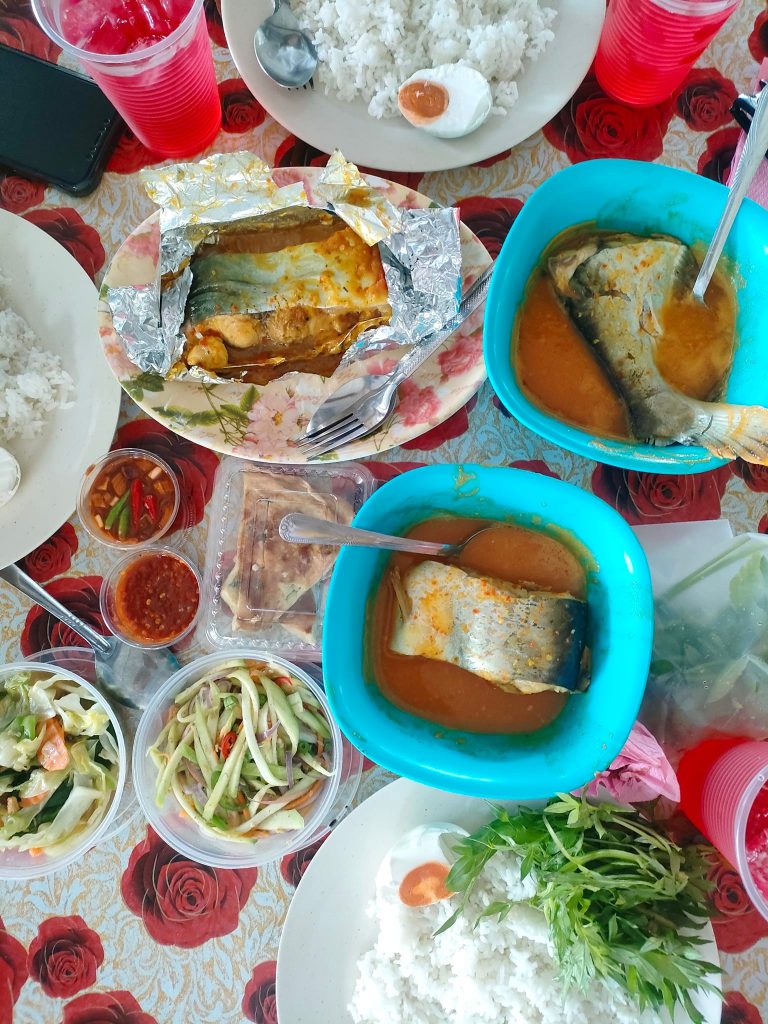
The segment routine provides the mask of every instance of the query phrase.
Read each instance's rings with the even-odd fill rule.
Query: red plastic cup
[[[669,98],[680,85],[700,55],[742,0],[611,0],[594,64],[595,73],[603,90],[612,97],[633,106],[652,106]]]
[[[747,859],[746,840],[747,824],[755,799],[768,780],[768,741],[753,741],[729,738],[706,741],[684,755],[679,766],[678,777],[681,789],[681,808],[717,849],[738,871],[748,896],[758,911],[768,920],[768,901],[755,883]]]
[[[59,46],[78,61],[108,97],[141,142],[154,153],[178,159],[199,153],[213,141],[221,124],[221,110],[202,0],[189,0],[189,9],[179,7],[181,0],[57,0],[31,0],[35,16],[47,35]],[[113,52],[96,52],[100,47]]]

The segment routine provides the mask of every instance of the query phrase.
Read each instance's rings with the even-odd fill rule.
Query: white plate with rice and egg
[[[273,12],[273,0],[222,0],[222,15],[227,42],[238,70],[254,96],[282,126],[322,152],[340,148],[348,159],[360,165],[400,172],[431,172],[463,166],[493,157],[523,141],[547,123],[569,100],[588,71],[596,51],[605,11],[605,0],[395,0],[383,5],[374,0],[292,0],[291,6],[319,49],[320,62],[312,89],[286,90],[263,73],[254,53],[254,35],[259,23]],[[416,72],[455,64],[471,66],[488,80],[494,109],[479,128],[459,138],[439,138],[415,127],[398,113],[398,89]],[[460,102],[473,99],[464,94],[464,82],[456,82]]]
[[[61,245],[32,223],[0,209],[0,236],[4,240],[0,256],[0,447],[11,455],[0,460],[0,567],[19,560],[53,534],[74,512],[83,470],[109,449],[119,413],[120,389],[103,358],[96,321],[97,290],[87,274]],[[20,467],[20,479],[14,493],[13,461]]]
[[[316,1024],[317,1020],[341,1024],[518,1024],[651,1024],[670,1019],[648,1010],[643,1014],[617,985],[593,980],[586,995],[571,989],[565,1001],[547,945],[547,930],[543,913],[524,905],[502,921],[487,916],[473,929],[474,918],[505,889],[511,900],[525,899],[530,880],[520,880],[519,861],[492,858],[468,902],[468,913],[435,939],[432,935],[454,908],[437,903],[402,907],[394,897],[416,865],[443,859],[436,823],[449,823],[472,832],[494,816],[488,802],[438,791],[401,779],[376,792],[340,824],[316,853],[292,901],[282,935],[277,964],[277,1009],[281,1024]],[[695,992],[692,998],[705,1024],[720,1024],[722,1000],[719,992]],[[700,931],[700,960],[717,964],[719,959],[710,923]],[[674,1024],[691,1024],[687,1014],[678,1007]]]

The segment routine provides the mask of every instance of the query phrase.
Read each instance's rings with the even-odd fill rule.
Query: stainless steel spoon
[[[143,650],[126,645],[114,636],[104,637],[59,602],[14,563],[0,570],[0,577],[82,637],[94,649],[97,683],[104,693],[127,707],[138,709],[145,707],[151,693],[179,667],[179,662],[173,653],[166,649]]]
[[[256,30],[254,41],[255,54],[262,69],[271,79],[283,88],[298,88],[308,83],[314,74],[318,64],[318,54],[313,42],[300,27],[298,21],[285,0],[273,0],[274,6],[273,14],[262,22]]]
[[[762,162],[768,147],[768,84],[761,91],[757,99],[750,129],[730,186],[725,206],[719,223],[706,254],[693,287],[693,295],[697,300],[702,301],[739,209]]]
[[[360,546],[400,552],[448,557],[458,556],[470,542],[480,534],[496,527],[486,525],[479,528],[463,541],[457,544],[444,544],[388,535],[353,527],[347,527],[300,513],[290,513],[282,519],[279,528],[280,537],[289,543],[306,544],[310,543],[337,546]]]

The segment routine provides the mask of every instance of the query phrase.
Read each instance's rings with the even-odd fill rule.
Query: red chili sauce
[[[198,581],[192,569],[181,559],[169,553],[148,551],[129,564],[118,578],[114,593],[114,614],[117,624],[127,637],[138,643],[171,643],[185,632],[196,616],[200,600]]]

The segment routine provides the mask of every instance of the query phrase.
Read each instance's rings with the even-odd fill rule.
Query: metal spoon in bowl
[[[130,708],[139,709],[145,707],[150,694],[180,666],[172,651],[165,649],[142,649],[131,647],[113,636],[104,637],[59,602],[14,563],[0,570],[0,577],[79,635],[94,649],[97,682],[105,695]]]
[[[725,206],[719,223],[703,261],[692,291],[694,298],[703,302],[705,293],[713,274],[738,211],[760,166],[768,148],[768,85],[765,85],[758,96],[750,128],[730,186]]]
[[[461,554],[465,547],[480,534],[497,527],[484,525],[460,543],[454,544],[444,544],[388,535],[353,527],[347,527],[301,513],[290,513],[281,520],[279,531],[281,538],[287,542],[299,544],[319,544],[335,546],[358,546],[410,553],[432,555],[442,557],[455,557]]]
[[[313,42],[300,27],[298,21],[285,0],[273,0],[274,6],[273,14],[262,22],[256,30],[254,41],[255,54],[263,71],[280,86],[286,88],[298,88],[307,84],[314,74],[318,63],[318,54]]]

